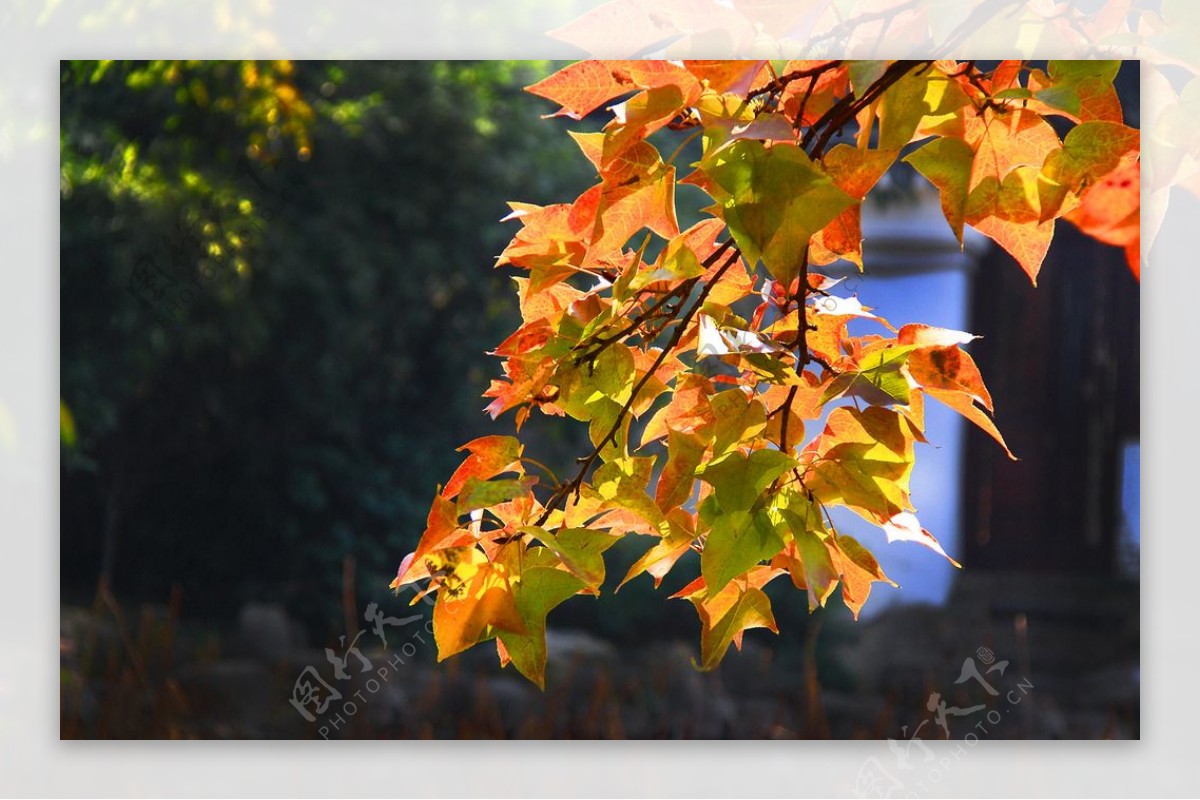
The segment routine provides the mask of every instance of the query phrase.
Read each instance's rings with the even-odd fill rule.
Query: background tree
[[[587,165],[572,159],[573,145],[535,117],[536,101],[515,88],[548,72],[546,65],[501,63],[75,62],[62,69],[62,385],[64,420],[62,567],[66,598],[87,599],[99,570],[127,597],[161,600],[178,580],[193,614],[225,616],[247,599],[278,599],[320,624],[337,619],[344,557],[355,557],[367,580],[386,583],[394,549],[409,547],[424,517],[424,477],[454,467],[444,437],[470,438],[483,424],[475,396],[488,384],[482,354],[519,317],[504,297],[502,275],[466,272],[464,266],[487,264],[505,241],[495,189],[544,201],[584,185]]]

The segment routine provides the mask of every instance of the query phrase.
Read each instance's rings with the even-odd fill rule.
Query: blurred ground
[[[101,599],[97,609],[63,608],[62,737],[67,738],[872,738],[936,738],[1057,739],[1139,738],[1138,597],[1137,585],[1016,573],[1000,578],[975,573],[961,579],[947,608],[896,605],[866,623],[824,611],[801,655],[780,655],[773,637],[748,634],[741,654],[731,653],[718,672],[700,673],[692,667],[693,643],[668,639],[620,649],[594,635],[579,630],[550,630],[547,689],[542,693],[510,669],[499,670],[493,649],[484,645],[439,666],[432,664],[433,642],[420,621],[401,629],[384,651],[366,630],[359,640],[364,661],[348,656],[345,681],[338,681],[324,650],[307,642],[300,626],[277,605],[246,605],[235,628],[222,631],[181,629],[170,606],[127,609]],[[343,696],[309,722],[290,702],[296,680],[310,666]],[[958,682],[970,660],[982,679]],[[819,663],[811,656],[829,640],[838,642]],[[327,642],[335,654],[344,654],[344,642]]]

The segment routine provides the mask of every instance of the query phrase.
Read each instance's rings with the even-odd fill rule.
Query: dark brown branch
[[[785,454],[789,454],[788,439],[788,427],[792,404],[798,389],[797,385],[794,384],[790,386],[788,395],[783,405],[783,416],[781,420],[780,448]]]
[[[753,100],[755,97],[780,91],[793,81],[805,78],[810,78],[809,92],[815,82],[815,78],[824,73],[840,66],[843,62],[839,60],[831,60],[819,66],[790,72],[776,78],[764,86],[751,92],[747,96],[747,101]]]
[[[703,287],[695,302],[683,316],[668,342],[639,382],[634,387],[628,399],[618,413],[610,429],[589,455],[580,459],[580,468],[571,480],[558,486],[547,502],[543,511],[533,526],[542,527],[554,511],[573,491],[577,498],[588,472],[608,444],[613,440],[641,391],[662,365],[671,352],[677,347],[692,319],[703,305],[708,295],[724,274],[740,257],[740,250],[734,247],[727,260]],[[727,251],[732,247],[732,240],[727,240],[703,262],[703,266],[710,267]],[[698,276],[685,283],[689,290],[699,281]]]
[[[857,114],[872,103],[889,88],[917,66],[927,66],[933,62],[926,61],[895,61],[885,69],[883,75],[869,86],[859,98],[850,93],[841,98],[816,122],[807,131],[801,141],[801,147],[805,149],[814,160],[820,159],[831,138],[853,119]],[[810,143],[813,149],[808,150]]]

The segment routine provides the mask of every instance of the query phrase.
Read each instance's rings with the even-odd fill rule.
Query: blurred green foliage
[[[160,601],[180,581],[190,612],[222,618],[248,599],[274,599],[307,612],[310,625],[338,621],[343,559],[356,559],[360,593],[389,576],[420,535],[431,494],[461,458],[453,447],[497,426],[485,422],[480,395],[498,366],[486,353],[519,322],[512,284],[490,266],[512,232],[498,222],[509,199],[546,203],[573,197],[588,184],[590,168],[558,124],[540,120],[544,105],[519,89],[550,71],[548,63],[64,62],[61,73],[61,394],[72,431],[63,433],[61,546],[64,599],[89,597],[102,570],[124,595]]]

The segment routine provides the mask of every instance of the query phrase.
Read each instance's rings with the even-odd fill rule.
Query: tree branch
[[[693,317],[703,305],[708,295],[724,274],[740,257],[740,250],[734,247],[728,258],[712,278],[703,287],[695,302],[679,321],[678,326],[651,366],[634,387],[628,399],[622,407],[609,430],[589,455],[580,459],[580,469],[569,482],[559,485],[549,499],[542,513],[533,526],[542,527],[554,511],[573,491],[577,499],[585,477],[605,447],[613,440],[641,391],[665,361],[668,355],[677,347]],[[710,267],[732,246],[732,240],[727,240],[703,262],[703,266]],[[682,284],[690,290],[699,280],[698,276]]]

